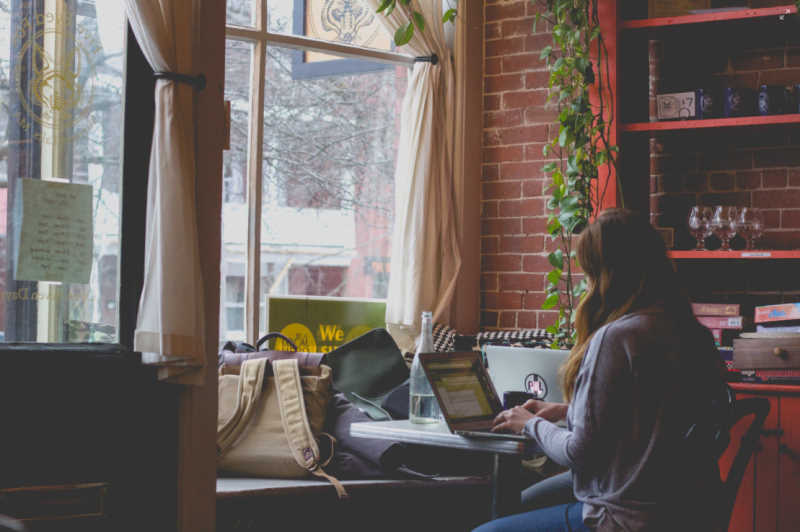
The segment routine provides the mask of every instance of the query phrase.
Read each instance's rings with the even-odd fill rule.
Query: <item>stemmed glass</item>
[[[699,251],[704,249],[704,239],[709,233],[710,212],[708,208],[702,206],[696,205],[691,208],[688,219],[688,227],[692,236],[694,236],[696,240],[696,246],[695,250]]]
[[[754,249],[754,242],[761,236],[763,229],[763,218],[759,209],[751,207],[741,207],[737,220],[737,231],[746,239],[746,249]]]
[[[721,250],[726,251],[730,251],[730,239],[736,235],[737,229],[737,211],[736,207],[728,206],[716,206],[714,210],[714,214],[711,220],[711,228],[715,235],[719,237],[722,243]]]

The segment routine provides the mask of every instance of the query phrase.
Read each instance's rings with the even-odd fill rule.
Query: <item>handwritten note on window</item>
[[[93,248],[92,185],[46,181],[35,179],[21,179],[21,200],[22,210],[18,252],[15,275],[15,280],[44,281],[55,281],[85,284],[89,282],[92,264]]]

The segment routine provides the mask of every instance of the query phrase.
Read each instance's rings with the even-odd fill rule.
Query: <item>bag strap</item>
[[[298,465],[315,475],[326,479],[332,483],[339,498],[347,498],[347,491],[336,478],[324,472],[320,463],[320,453],[318,444],[310,428],[303,396],[298,363],[296,359],[273,360],[272,365],[280,408],[282,425],[289,444],[290,451]]]
[[[259,339],[256,343],[256,350],[260,350],[262,344],[274,338],[280,338],[290,346],[294,351],[298,351],[297,345],[290,339],[286,336],[281,333],[277,332],[270,332],[265,335]]]
[[[218,456],[224,455],[244,430],[253,414],[255,406],[262,390],[267,360],[263,359],[245,360],[240,369],[237,398],[234,413],[217,433],[217,444]]]

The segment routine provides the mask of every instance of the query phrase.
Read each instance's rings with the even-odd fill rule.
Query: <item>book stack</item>
[[[770,305],[755,307],[755,314],[754,321],[756,324],[756,332],[759,333],[781,335],[796,335],[800,334],[800,303],[787,303],[783,304]]]
[[[740,313],[740,304],[716,303],[692,303],[692,309],[698,321],[710,330],[718,346],[728,346],[732,345],[732,337],[724,333],[724,331],[739,331],[743,329],[743,319]]]

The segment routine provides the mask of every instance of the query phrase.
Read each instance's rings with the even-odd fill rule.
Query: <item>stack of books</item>
[[[744,323],[739,304],[721,303],[692,303],[692,309],[698,321],[710,330],[723,360],[730,370],[733,366],[733,337],[743,329]]]
[[[785,303],[780,304],[755,307],[755,314],[754,321],[756,324],[756,332],[768,334],[787,334],[789,335],[800,334],[800,303]]]

